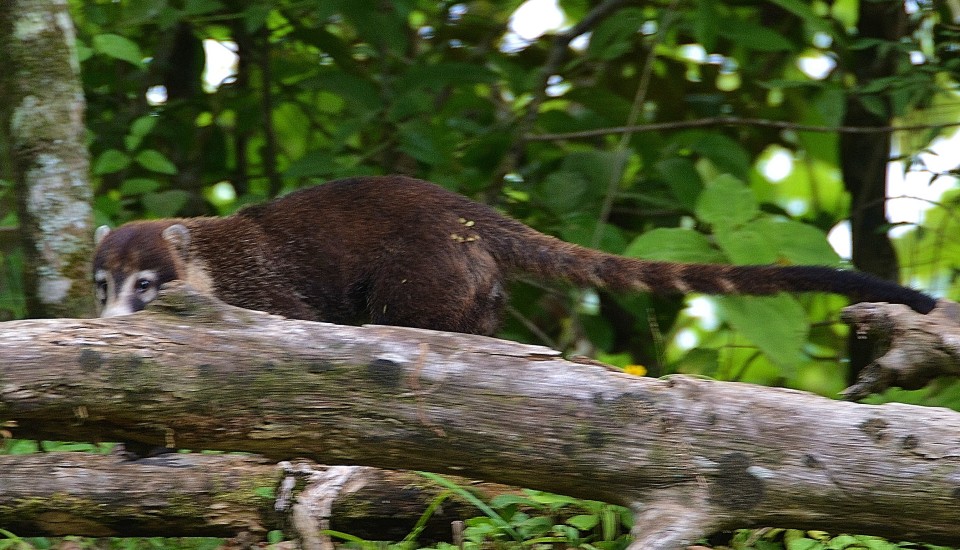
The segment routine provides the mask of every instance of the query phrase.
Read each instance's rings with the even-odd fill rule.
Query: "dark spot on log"
[[[708,425],[716,425],[718,422],[718,415],[715,413],[709,413],[706,417],[706,421]]]
[[[823,465],[819,459],[814,456],[810,454],[804,454],[803,459],[803,465],[809,468],[823,469]]]
[[[860,430],[877,442],[883,441],[886,435],[885,431],[888,426],[887,422],[878,418],[874,418],[863,422],[859,425]]]
[[[367,375],[374,381],[384,386],[395,387],[400,385],[402,370],[395,362],[385,359],[376,359],[367,365]]]
[[[598,392],[594,393],[591,398],[592,403],[601,410],[600,415],[632,424],[639,423],[646,423],[656,419],[655,413],[656,403],[647,392],[638,391],[613,394],[605,394]]]
[[[575,446],[571,444],[563,444],[560,449],[562,454],[567,457],[572,457],[574,453]]]
[[[919,445],[919,438],[914,435],[909,435],[904,437],[902,441],[901,446],[904,450],[911,450],[917,448]]]
[[[587,444],[594,448],[602,448],[606,444],[607,440],[607,436],[604,432],[597,430],[591,430],[587,432],[586,439]]]
[[[720,458],[718,462],[717,474],[710,486],[710,495],[709,500],[713,503],[734,511],[746,511],[758,505],[764,497],[764,482],[747,471],[752,464],[748,456],[742,453],[735,452],[727,454]]]
[[[421,497],[422,491],[415,487],[409,486],[400,490],[399,494],[402,500],[407,501],[413,501]]]
[[[325,361],[315,361],[317,362],[312,362],[307,365],[307,369],[308,373],[313,374],[321,374],[332,371],[334,370],[334,366],[332,363]]]
[[[952,492],[951,495],[954,499],[956,499],[960,500],[960,487],[956,487]]]
[[[272,361],[265,361],[261,364],[261,368],[266,371],[271,371],[275,369],[277,364]]]
[[[102,366],[102,355],[98,352],[87,348],[85,348],[80,351],[79,358],[79,364],[82,370],[89,373],[98,369]]]
[[[215,371],[215,367],[210,364],[201,364],[197,366],[197,370],[199,375],[204,377],[208,377],[213,375]]]
[[[110,381],[129,391],[136,387],[138,389],[133,391],[141,391],[145,390],[145,386],[139,382],[143,377],[143,371],[144,359],[135,355],[126,355],[118,356],[114,355],[106,358],[105,364],[109,369],[108,373]]]

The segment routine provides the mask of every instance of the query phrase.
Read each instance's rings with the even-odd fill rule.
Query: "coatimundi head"
[[[185,279],[185,264],[189,249],[190,231],[183,225],[170,220],[129,223],[113,231],[106,226],[99,227],[95,234],[96,250],[93,265],[99,316],[106,317],[130,314],[143,309],[151,301],[155,299],[162,284],[178,279]]]

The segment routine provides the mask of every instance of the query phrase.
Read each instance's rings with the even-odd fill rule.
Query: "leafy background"
[[[490,204],[540,230],[569,241],[633,257],[698,262],[847,265],[827,243],[825,234],[851,214],[840,132],[804,130],[809,126],[834,128],[843,124],[852,104],[874,119],[926,127],[894,134],[893,151],[910,170],[925,171],[920,154],[958,118],[956,27],[948,4],[879,2],[777,0],[761,3],[726,0],[653,2],[562,0],[562,30],[524,39],[516,35],[510,22],[521,1],[182,0],[70,1],[80,45],[98,224],[157,217],[227,214],[244,205],[346,175],[401,173],[424,178]],[[847,329],[837,321],[843,298],[819,295],[710,299],[606,294],[520,280],[501,336],[585,354],[656,376],[677,372],[796,387],[831,395],[845,386]],[[951,191],[895,240],[902,281],[956,298],[955,191]],[[5,245],[2,308],[8,318],[24,314],[17,249]],[[209,50],[233,49],[238,60],[235,72],[220,83],[204,79]],[[897,393],[884,397],[959,406],[960,392],[954,384],[919,393]],[[897,34],[888,39],[867,33],[879,8],[893,11]],[[790,173],[774,181],[762,167],[783,154],[792,161]],[[4,182],[3,225],[17,225],[8,183]],[[831,63],[833,69],[813,76],[801,68],[809,60]],[[863,73],[864,54],[885,64],[881,72]],[[630,124],[654,124],[626,132],[608,130]],[[705,321],[692,314],[707,308]]]

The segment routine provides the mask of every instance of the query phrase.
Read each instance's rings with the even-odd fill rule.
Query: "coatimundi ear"
[[[99,245],[110,232],[110,228],[106,225],[102,225],[97,228],[95,232],[94,238],[95,246]]]
[[[190,232],[188,228],[183,225],[178,223],[170,226],[162,231],[162,237],[170,243],[184,259],[188,259],[188,252],[190,241]]]

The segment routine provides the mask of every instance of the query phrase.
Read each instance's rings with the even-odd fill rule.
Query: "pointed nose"
[[[125,304],[119,303],[109,303],[100,313],[99,317],[112,317],[132,314],[136,312],[134,309]]]

